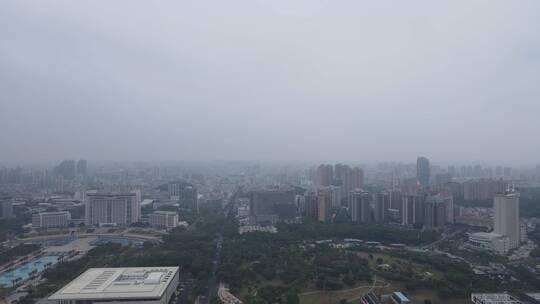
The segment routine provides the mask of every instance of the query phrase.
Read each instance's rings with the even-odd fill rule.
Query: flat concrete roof
[[[135,267],[131,268],[91,268],[69,283],[61,289],[48,298],[50,300],[93,300],[116,299],[159,299],[163,294],[178,272],[180,267]]]
[[[471,237],[473,237],[487,239],[491,240],[503,237],[503,236],[500,235],[493,232],[476,232],[471,234]]]

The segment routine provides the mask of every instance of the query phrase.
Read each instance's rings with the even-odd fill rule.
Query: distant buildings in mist
[[[83,159],[77,161],[71,160],[65,160],[55,167],[54,170],[55,175],[63,178],[67,180],[72,180],[79,176],[80,177],[85,177],[87,173],[87,161]]]

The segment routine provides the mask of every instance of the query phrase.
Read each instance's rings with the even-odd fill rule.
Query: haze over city
[[[415,161],[417,155],[425,155],[435,162],[479,162],[514,165],[535,165],[539,162],[540,98],[539,78],[540,64],[540,1],[449,1],[444,3],[428,1],[259,1],[192,1],[151,3],[146,1],[23,1],[4,1],[0,10],[0,163],[53,162],[68,158],[129,161],[138,160],[257,160],[348,161],[362,163],[381,161]]]
[[[0,304],[540,304],[540,0],[409,1],[315,0],[149,1],[138,0],[4,0],[0,5]]]

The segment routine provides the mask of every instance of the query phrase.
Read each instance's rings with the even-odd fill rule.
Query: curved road
[[[370,288],[368,291],[369,292],[376,288],[385,288],[390,286],[391,284],[387,282],[385,284],[377,285],[376,286],[377,280],[376,276],[373,284],[369,285],[358,286],[350,289],[346,289],[340,290],[330,291],[331,292],[342,293],[354,291],[361,289]],[[305,292],[298,295],[302,296],[311,295],[321,293],[325,293],[329,291],[327,291],[318,290],[316,291]]]

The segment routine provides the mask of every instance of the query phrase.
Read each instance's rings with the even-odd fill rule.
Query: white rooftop
[[[401,301],[406,303],[410,301],[409,300],[402,292],[394,292],[394,295],[400,299]]]
[[[509,304],[516,304],[523,303],[514,295],[504,292],[500,293],[471,293],[471,300],[480,300],[486,303]],[[540,300],[540,293],[525,293],[536,300]]]
[[[141,202],[141,206],[144,206],[152,204],[155,201],[152,199],[145,199]]]
[[[153,214],[168,215],[177,215],[177,212],[171,211],[154,211]]]
[[[159,299],[179,271],[179,267],[138,267],[136,268],[91,268],[86,271],[61,289],[48,298],[50,300],[91,300],[114,299]]]
[[[503,237],[502,236],[496,233],[492,232],[478,232],[470,234],[472,237],[485,239],[490,240],[491,240]]]

